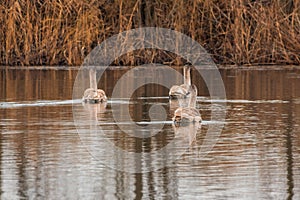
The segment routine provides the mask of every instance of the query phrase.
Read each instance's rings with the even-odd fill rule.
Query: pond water
[[[300,199],[300,70],[292,67],[282,69],[276,68],[255,69],[251,68],[229,69],[219,69],[225,85],[227,98],[226,103],[226,118],[223,129],[211,151],[204,156],[199,155],[209,125],[219,122],[210,122],[211,108],[219,102],[210,98],[207,88],[200,76],[193,72],[192,80],[198,87],[197,107],[202,114],[203,122],[200,126],[193,125],[176,128],[171,121],[174,105],[169,102],[167,89],[154,84],[141,87],[134,93],[129,101],[125,99],[109,99],[106,106],[100,105],[83,105],[79,99],[72,100],[73,84],[77,74],[77,69],[33,68],[0,68],[0,195],[1,199]],[[167,112],[167,120],[156,123],[164,125],[159,133],[148,138],[136,138],[124,132],[135,131],[129,122],[124,121],[126,131],[122,131],[114,119],[112,108],[117,105],[129,106],[130,117],[142,127],[151,124],[148,112],[151,105],[161,105]],[[99,83],[99,87],[105,89],[109,98],[117,81],[128,69],[124,67],[107,69]],[[179,154],[171,165],[165,164],[171,156],[157,151],[172,142],[175,137],[185,145],[172,146],[172,151]],[[135,153],[140,156],[129,157],[112,154],[107,143],[117,147],[127,152]],[[100,127],[104,133],[100,138],[89,131]],[[81,125],[74,123],[75,118],[83,120]],[[137,171],[141,173],[129,173],[129,171]],[[110,143],[102,142],[109,139]]]

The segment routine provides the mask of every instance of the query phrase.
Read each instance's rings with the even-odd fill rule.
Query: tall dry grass
[[[300,64],[300,0],[275,0],[271,1],[261,0],[254,1],[248,0],[157,0],[150,1],[142,0],[34,0],[0,1],[0,64],[5,65],[80,65],[87,54],[96,46],[104,40],[113,35],[132,28],[153,26],[173,29],[188,35],[197,41],[209,51],[218,64]],[[176,55],[157,50],[139,50],[125,55],[117,59],[114,64],[131,65],[149,62],[168,62],[174,64],[182,64],[182,61]]]

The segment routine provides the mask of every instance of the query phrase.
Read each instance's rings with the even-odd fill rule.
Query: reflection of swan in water
[[[97,89],[96,72],[97,71],[93,68],[89,70],[90,86],[90,88],[86,89],[82,98],[83,102],[90,103],[97,103],[106,101],[107,99],[106,95],[104,91],[100,89]]]
[[[104,102],[100,104],[89,104],[83,103],[83,107],[85,112],[86,110],[88,114],[89,112],[89,117],[91,120],[95,120],[98,121],[98,112],[101,115],[103,115],[104,114],[106,110],[107,102]],[[99,117],[101,118],[101,116]]]
[[[183,68],[184,79],[184,83],[181,85],[180,86],[176,85],[172,86],[169,92],[169,95],[170,99],[183,99],[187,97],[191,92],[191,91],[193,88],[191,84],[191,79],[190,74],[191,66],[189,65],[185,65]]]
[[[98,122],[104,119],[105,117],[106,107],[106,103],[108,102],[104,102],[102,103],[95,104],[89,103],[82,103],[83,107],[83,109],[81,109],[82,113],[80,115],[81,120],[85,121],[83,122],[85,123],[81,125],[85,127],[83,130],[85,130],[84,133],[84,137],[80,139],[83,139],[90,144],[92,144],[92,141],[90,141],[95,139],[93,138],[97,138]]]
[[[172,125],[175,133],[176,137],[180,137],[186,140],[188,140],[189,145],[191,145],[196,139],[197,131],[202,128],[200,123],[190,123],[185,126],[179,126],[178,124],[174,124]]]
[[[174,117],[172,118],[175,123],[186,124],[184,123],[197,122],[201,122],[202,120],[201,116],[199,112],[196,108],[196,102],[197,90],[196,86],[192,85],[191,87],[192,87],[190,95],[189,102],[187,107],[180,107],[176,109],[174,113]]]

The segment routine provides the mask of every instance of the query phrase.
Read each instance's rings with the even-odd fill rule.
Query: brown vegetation
[[[1,28],[0,35],[0,64],[5,65],[80,65],[87,54],[97,45],[109,37],[120,32],[134,28],[153,26],[173,29],[188,35],[197,41],[211,53],[218,64],[300,64],[300,0],[274,0],[270,1],[260,0],[165,0],[156,0],[152,1],[140,0],[50,0],[13,0],[13,1],[0,1],[0,24]],[[148,53],[138,51],[117,60],[115,64],[133,65],[137,63],[136,58],[144,57],[149,62],[158,57],[162,62],[177,56],[155,51]]]

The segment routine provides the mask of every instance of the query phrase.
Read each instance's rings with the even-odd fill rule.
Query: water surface
[[[135,138],[121,131],[112,115],[112,106],[121,105],[127,101],[120,99],[112,99],[108,101],[106,108],[100,106],[93,108],[81,104],[80,100],[72,101],[72,89],[77,70],[35,69],[19,69],[1,68],[0,73],[0,131],[0,191],[1,199],[153,199],[300,199],[300,89],[300,70],[295,69],[275,70],[224,69],[220,70],[227,92],[226,108],[227,112],[225,126],[216,144],[210,153],[203,157],[199,153],[209,124],[218,123],[210,121],[212,105],[217,104],[218,99],[210,99],[207,89],[200,76],[193,72],[193,82],[197,85],[199,93],[197,104],[204,120],[201,126],[183,127],[177,129],[170,123],[173,111],[167,98],[168,90],[157,85],[148,85],[137,90],[128,104],[132,119],[142,125],[149,125],[148,111],[151,105],[161,105],[166,109],[168,118],[162,122],[155,122],[163,125],[163,131],[147,139]],[[84,138],[76,131],[87,133],[92,129],[101,126],[106,140],[128,152],[143,153],[149,156],[132,159],[108,154],[104,142],[92,134]],[[176,145],[176,152],[185,152],[172,166],[160,168],[164,162],[169,159],[168,155],[156,152],[171,142],[177,138],[185,144],[182,148]],[[111,97],[113,87],[119,77],[126,72],[126,68],[108,69],[99,83],[99,87],[103,88]],[[80,126],[74,124],[73,105],[87,123]],[[137,173],[133,174],[125,172],[127,168],[136,169],[146,173]],[[125,171],[119,171],[104,165],[109,162]],[[130,124],[130,120],[125,119],[124,124]],[[155,171],[145,172],[150,167]],[[89,147],[97,150],[96,155]],[[97,119],[97,124],[92,123]]]

